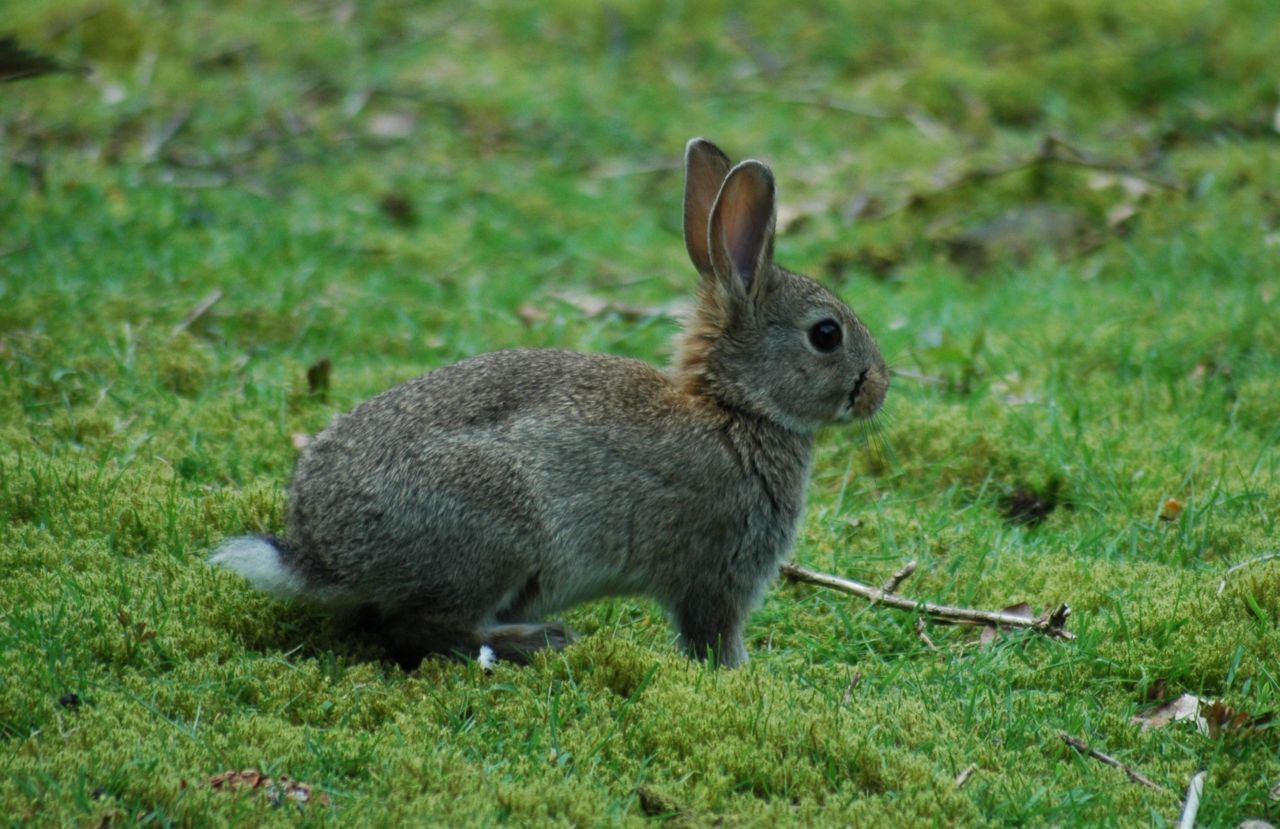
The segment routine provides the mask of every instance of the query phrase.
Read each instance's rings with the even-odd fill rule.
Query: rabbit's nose
[[[869,371],[869,369],[864,369],[860,374],[850,394],[850,406],[855,407],[859,393],[863,387]]]
[[[888,385],[887,371],[874,367],[862,370],[849,396],[850,411],[857,417],[870,417],[879,409],[883,402]]]

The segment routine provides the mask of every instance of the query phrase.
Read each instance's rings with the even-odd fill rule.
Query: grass
[[[1280,751],[1269,715],[1280,708],[1280,565],[1256,564],[1216,588],[1228,565],[1277,550],[1280,507],[1280,222],[1274,57],[1280,49],[1280,8],[1268,2],[830,3],[782,12],[767,4],[547,3],[524,10],[407,3],[38,2],[5,10],[0,33],[92,72],[6,84],[0,114],[0,598],[0,804],[11,825],[616,825],[1172,825],[1191,774],[1209,770],[1200,826],[1276,817]],[[936,653],[915,638],[913,617],[804,587],[776,585],[750,625],[750,667],[717,673],[681,659],[661,614],[642,601],[604,600],[568,614],[584,641],[527,669],[432,661],[407,675],[341,632],[202,564],[217,539],[247,530],[280,530],[294,441],[387,386],[482,350],[551,345],[665,361],[675,324],[658,309],[689,296],[694,278],[679,237],[679,152],[695,134],[775,165],[784,211],[778,257],[838,289],[868,323],[900,375],[874,441],[849,429],[822,435],[796,561],[878,583],[911,557],[922,564],[904,590],[923,599],[984,606],[1073,604],[1074,643],[1013,634],[984,649],[970,629],[931,628]],[[1184,723],[1142,732],[1129,718],[1182,692],[1220,701],[1259,720],[1211,737]],[[1028,154],[1050,133],[1131,174],[1048,163],[945,190],[937,182]],[[297,807],[211,789],[212,774],[249,767],[307,782],[332,801]],[[1062,745],[1063,730],[1141,770],[1168,791],[1151,791]],[[560,296],[588,295],[653,313],[591,312]],[[334,365],[328,394],[310,392],[305,370],[325,357]],[[1041,503],[1039,524],[1009,517],[1017,501]],[[215,288],[221,296],[199,320],[182,321]],[[1184,505],[1172,522],[1160,518],[1169,497]]]

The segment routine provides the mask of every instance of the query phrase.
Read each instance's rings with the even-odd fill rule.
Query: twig
[[[1194,829],[1195,821],[1198,811],[1203,787],[1207,772],[1201,771],[1193,776],[1190,782],[1184,806],[1179,823],[1179,829]]]
[[[187,107],[174,114],[149,135],[141,150],[141,156],[144,163],[150,163],[156,160],[166,145],[176,136],[192,117],[195,110],[191,107]]]
[[[955,779],[955,784],[957,788],[963,787],[977,768],[977,765],[971,764],[958,774]]]
[[[1228,577],[1235,572],[1251,565],[1274,559],[1280,558],[1280,552],[1275,553],[1270,553],[1256,558],[1239,563],[1228,568],[1220,582],[1217,589],[1217,594],[1221,595],[1225,588]]]
[[[791,580],[830,588],[898,609],[921,613],[936,621],[953,624],[988,624],[1031,629],[1058,639],[1075,639],[1074,635],[1065,629],[1065,622],[1071,611],[1069,605],[1063,604],[1053,611],[1036,618],[1029,618],[1009,613],[943,605],[920,601],[883,590],[857,581],[803,568],[791,563],[784,563],[780,569],[781,574]]]
[[[1064,732],[1059,732],[1060,738],[1072,748],[1107,765],[1123,770],[1132,781],[1157,791],[1169,794],[1168,790],[1160,786],[1136,770],[1122,763],[1113,757],[1090,747],[1082,741]]]
[[[841,703],[847,705],[851,700],[853,691],[862,680],[861,672],[855,671],[850,678],[850,680],[843,693]]]
[[[1158,156],[1152,155],[1133,163],[1098,159],[1052,135],[1044,136],[1033,151],[991,167],[973,167],[939,183],[931,189],[909,193],[900,203],[877,214],[874,218],[883,219],[909,208],[918,206],[935,197],[1011,174],[1046,165],[1054,164],[1126,175],[1177,193],[1185,193],[1188,187],[1181,182],[1145,172]]]
[[[917,637],[926,647],[929,651],[937,651],[938,649],[927,634],[926,629],[926,625],[924,617],[917,617],[915,628],[915,632]]]
[[[903,120],[920,132],[925,138],[935,142],[943,140],[946,136],[946,130],[919,110],[895,111],[872,106],[840,103],[821,98],[795,97],[777,99],[779,103],[801,106],[809,106],[843,114],[879,120]]]
[[[171,329],[170,336],[176,336],[185,330],[197,320],[208,312],[222,297],[222,292],[220,288],[216,288],[208,294],[189,312],[185,318]]]
[[[885,593],[893,593],[906,579],[912,575],[917,568],[918,564],[917,560],[911,559],[888,580],[882,588]]]
[[[931,385],[946,385],[947,382],[945,378],[927,374],[911,369],[895,368],[890,370],[893,377],[900,377]]]

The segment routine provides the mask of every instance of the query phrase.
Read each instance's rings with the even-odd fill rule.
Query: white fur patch
[[[481,645],[477,660],[481,668],[487,672],[491,671],[497,662],[497,658],[495,653],[489,645]]]
[[[246,578],[256,589],[283,598],[296,597],[303,594],[305,587],[304,580],[284,566],[278,549],[263,538],[252,536],[244,536],[226,540],[216,549],[209,560],[211,565],[229,568]]]

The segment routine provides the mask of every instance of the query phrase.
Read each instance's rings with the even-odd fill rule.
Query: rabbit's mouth
[[[869,418],[877,412],[883,403],[888,387],[888,372],[884,367],[874,366],[863,370],[859,375],[840,413],[840,420]]]

